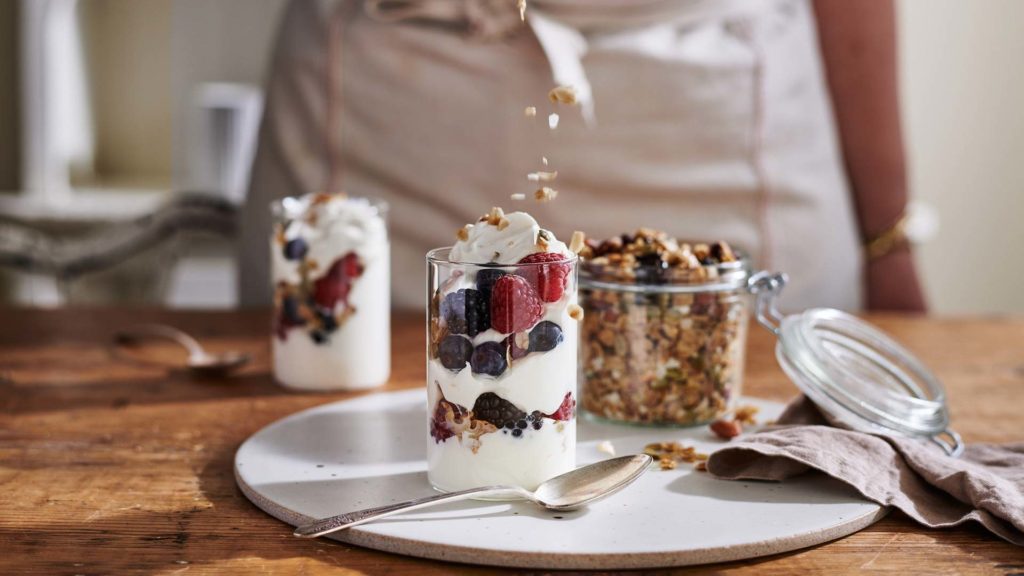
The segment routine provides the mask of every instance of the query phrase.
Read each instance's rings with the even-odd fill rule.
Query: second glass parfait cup
[[[509,484],[532,490],[545,480],[575,468],[578,325],[582,312],[577,303],[577,257],[571,256],[561,261],[506,265],[450,262],[448,247],[428,252],[427,388],[428,392],[428,477],[434,487],[445,492],[486,485]]]

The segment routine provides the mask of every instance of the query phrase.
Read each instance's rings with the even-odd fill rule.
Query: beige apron
[[[783,305],[791,309],[819,306],[858,309],[861,301],[861,263],[857,230],[822,72],[811,7],[802,0],[530,0],[527,25],[520,23],[513,0],[423,0],[417,1],[293,0],[286,12],[268,86],[268,102],[243,229],[242,300],[248,305],[268,302],[266,203],[279,196],[342,187],[352,194],[379,197],[389,202],[393,261],[393,301],[402,308],[424,306],[424,254],[430,247],[451,244],[456,230],[494,205],[529,211],[562,238],[579,228],[598,239],[648,225],[691,239],[725,239],[750,253],[758,266],[791,273]],[[510,193],[534,191],[525,174],[542,168],[541,155],[558,171],[559,199],[546,204],[509,200]],[[552,107],[545,95],[557,82],[576,85],[586,101],[579,107]],[[546,115],[555,110],[562,116],[557,131],[547,130]],[[523,116],[524,107],[533,105],[540,113],[531,121]]]

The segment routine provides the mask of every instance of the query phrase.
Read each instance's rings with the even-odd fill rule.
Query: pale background
[[[939,232],[918,249],[925,285],[933,311],[942,314],[1007,312],[1024,312],[1024,94],[1024,33],[1024,0],[899,0],[903,109],[912,194],[937,210],[940,220]],[[189,93],[205,81],[260,84],[272,42],[276,20],[285,0],[100,0],[93,8],[95,51],[91,56],[107,63],[92,93],[96,109],[98,180],[172,187],[180,178],[186,150],[181,132],[188,122]],[[2,64],[13,46],[3,20],[12,0],[0,0],[0,143],[17,141],[10,81],[15,72]],[[0,189],[9,188],[9,167],[17,164],[17,152],[0,146]],[[116,35],[102,28],[115,25],[134,33]]]

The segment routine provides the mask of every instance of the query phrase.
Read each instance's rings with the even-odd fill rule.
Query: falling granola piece
[[[615,448],[611,442],[606,439],[598,444],[596,448],[599,452],[607,454],[611,456],[615,456],[616,454]]]
[[[574,231],[569,244],[569,250],[578,255],[585,246],[585,235],[582,231]]]
[[[549,128],[553,130],[556,129],[559,123],[559,115],[556,113],[551,113],[548,117]]]
[[[526,199],[526,195],[522,193],[514,193],[510,195],[510,199],[515,200],[524,200]]]
[[[547,201],[554,200],[557,196],[558,192],[554,189],[546,186],[537,190],[534,195],[536,200],[541,201]]]
[[[537,111],[536,107],[532,106],[527,106],[524,111],[524,115],[531,118],[536,116],[537,115]]]
[[[577,103],[577,96],[575,88],[571,86],[557,86],[549,91],[548,98],[553,103],[558,103],[562,104],[573,105]]]
[[[532,172],[527,175],[528,180],[532,182],[547,182],[554,181],[558,175],[558,171],[538,171],[536,172]]]

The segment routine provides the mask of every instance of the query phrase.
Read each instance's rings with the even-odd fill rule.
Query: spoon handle
[[[346,513],[315,521],[309,524],[298,527],[293,533],[295,537],[314,538],[386,517],[413,510],[432,506],[437,504],[468,499],[474,497],[505,495],[514,495],[528,498],[533,495],[520,488],[512,486],[485,486],[454,492],[439,494],[393,504]]]

